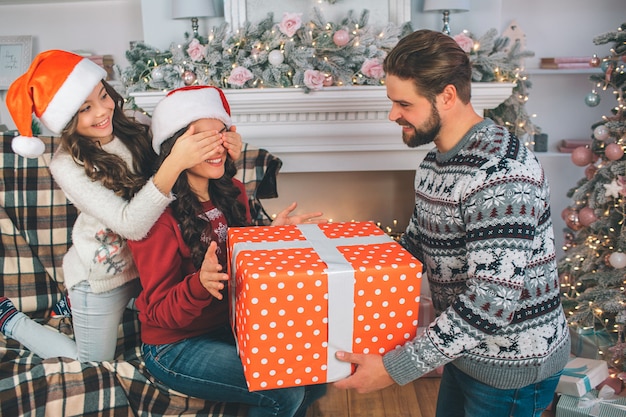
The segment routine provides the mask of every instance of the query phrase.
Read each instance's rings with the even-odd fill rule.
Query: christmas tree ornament
[[[572,210],[568,215],[568,216],[565,221],[567,227],[573,230],[573,231],[577,231],[581,229],[582,227],[579,220],[578,212],[574,210]]]
[[[625,254],[621,252],[614,252],[609,256],[609,261],[612,267],[616,269],[622,269],[626,267],[626,254]]]
[[[595,175],[598,169],[594,164],[589,164],[585,169],[585,177],[588,179],[586,180],[591,180]]]
[[[196,75],[193,71],[187,70],[185,71],[184,71],[182,75],[182,79],[185,85],[188,86],[193,85],[197,79]]]
[[[597,216],[595,214],[594,210],[588,207],[585,207],[580,210],[579,209],[578,215],[579,221],[582,226],[587,227],[594,223],[594,222],[598,220]]]
[[[159,65],[151,70],[151,76],[152,80],[158,82],[163,81],[164,77],[164,73],[162,68]]]
[[[603,124],[599,125],[594,129],[593,134],[594,138],[600,141],[604,141],[609,138],[609,133],[610,135],[609,129]]]
[[[333,41],[336,45],[340,47],[344,46],[348,44],[350,40],[350,36],[348,32],[344,29],[341,29],[336,31],[333,35]]]
[[[572,161],[576,166],[583,167],[589,164],[593,161],[593,153],[588,147],[584,146],[580,146],[572,151],[571,158]]]
[[[594,54],[590,61],[590,65],[593,67],[597,67],[600,65],[601,61],[601,60],[598,56]]]
[[[269,53],[268,58],[269,63],[274,66],[278,66],[281,65],[284,61],[284,57],[283,53],[279,50],[273,50]]]
[[[590,107],[594,107],[600,104],[600,96],[594,91],[590,93],[585,97],[585,104]]]
[[[562,220],[565,221],[566,221],[570,214],[573,210],[571,207],[566,207],[566,208],[562,210],[561,215]]]
[[[624,154],[624,150],[623,150],[622,146],[619,145],[615,143],[611,143],[606,146],[605,151],[605,155],[609,160],[614,161],[620,160]]]
[[[328,87],[333,85],[334,83],[334,79],[332,75],[326,75],[323,84],[323,86]]]

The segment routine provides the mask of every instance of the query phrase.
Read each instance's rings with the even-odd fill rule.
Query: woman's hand
[[[184,134],[176,140],[169,155],[166,160],[172,160],[177,162],[181,172],[213,157],[217,148],[222,146],[222,134],[215,130],[206,131],[195,133],[195,127],[191,125]]]
[[[317,224],[322,223],[326,223],[328,220],[324,218],[319,218],[324,214],[321,212],[314,212],[298,215],[288,216],[296,207],[298,203],[294,202],[279,213],[270,225],[275,226],[292,225],[304,223],[313,223]]]
[[[220,292],[225,288],[225,284],[221,281],[228,281],[228,274],[220,272],[222,268],[218,261],[216,253],[217,247],[217,243],[213,240],[209,246],[199,272],[200,281],[204,288],[214,297],[219,300],[223,299],[223,294]]]
[[[243,145],[242,139],[240,134],[236,132],[236,126],[231,126],[230,130],[225,131],[222,135],[223,145],[226,149],[234,162],[240,157]]]

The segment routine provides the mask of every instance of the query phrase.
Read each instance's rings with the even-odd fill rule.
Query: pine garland
[[[212,85],[225,88],[296,87],[307,91],[333,85],[381,85],[383,74],[380,67],[385,56],[401,37],[413,31],[409,23],[399,26],[390,24],[380,30],[368,24],[369,10],[363,10],[359,17],[352,11],[338,23],[327,21],[319,9],[314,8],[312,20],[302,23],[296,13],[292,20],[298,26],[293,34],[281,30],[281,25],[286,19],[277,24],[272,13],[257,23],[246,22],[243,27],[233,32],[229,31],[226,23],[211,29],[207,37],[185,35],[185,42],[179,45],[173,43],[168,51],[160,51],[141,42],[136,45],[125,54],[131,65],[121,73],[121,78],[128,92],[172,89],[191,84]]]
[[[369,12],[366,8],[357,16],[354,11],[349,11],[346,17],[337,22],[327,21],[318,8],[314,8],[309,22],[299,22],[299,14],[293,13],[276,22],[272,13],[256,23],[246,22],[239,30],[231,31],[227,23],[211,28],[207,37],[186,35],[182,44],[172,44],[168,51],[161,51],[143,43],[138,43],[125,53],[130,66],[120,72],[120,78],[125,87],[127,96],[133,92],[153,90],[169,90],[192,84],[211,85],[226,89],[235,88],[299,88],[306,92],[330,86],[363,85],[382,85],[384,76],[382,65],[384,58],[400,39],[413,31],[409,22],[399,26],[390,23],[380,29],[369,25]],[[525,50],[517,43],[511,44],[509,37],[499,36],[496,29],[491,29],[477,39],[467,31],[454,37],[468,54],[473,67],[471,79],[475,82],[515,82],[513,94],[497,108],[485,111],[486,116],[503,125],[520,138],[531,137],[541,129],[533,124],[525,108],[531,84],[521,69],[523,58],[534,56],[533,52]],[[292,33],[285,29],[285,22],[291,22]]]

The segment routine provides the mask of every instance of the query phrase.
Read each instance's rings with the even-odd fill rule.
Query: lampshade
[[[191,18],[206,17],[211,17],[217,15],[213,0],[172,0],[172,18],[175,19]]]
[[[449,18],[450,13],[469,11],[470,0],[424,0],[424,4],[423,11],[441,11],[443,18],[443,25],[442,32],[449,35],[451,33],[450,29]]]
[[[462,12],[470,10],[470,0],[424,0],[423,11],[438,11],[447,10],[452,13],[458,12]]]

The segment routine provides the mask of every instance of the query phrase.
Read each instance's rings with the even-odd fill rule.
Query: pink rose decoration
[[[378,80],[384,77],[385,75],[381,61],[377,59],[366,59],[361,67],[361,73],[367,77],[372,78]]]
[[[284,12],[282,20],[278,26],[280,31],[287,36],[290,37],[294,36],[298,29],[301,27],[302,23],[301,17],[303,13],[292,13]]]
[[[227,80],[229,84],[241,87],[249,80],[253,78],[252,72],[246,68],[241,66],[238,66],[233,69],[230,74]]]
[[[468,36],[464,33],[458,33],[460,34],[454,36],[453,38],[463,51],[467,53],[471,52],[474,46],[474,41]]]
[[[204,57],[206,49],[206,46],[202,45],[198,40],[194,38],[188,45],[187,52],[191,59],[196,62],[201,61]]]
[[[304,84],[309,88],[313,90],[318,90],[323,88],[324,83],[326,76],[322,72],[315,70],[306,70],[304,74]]]

